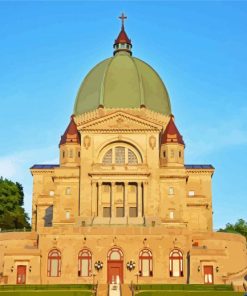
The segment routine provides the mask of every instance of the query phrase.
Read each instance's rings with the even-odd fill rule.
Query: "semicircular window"
[[[129,147],[123,146],[115,146],[108,150],[107,151],[104,155],[102,161],[102,163],[108,165],[112,164],[121,165],[127,164],[134,165],[139,163],[137,154],[131,149]]]

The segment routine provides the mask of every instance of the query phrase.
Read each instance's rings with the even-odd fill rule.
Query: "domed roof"
[[[148,109],[167,115],[171,115],[171,107],[168,93],[161,79],[155,70],[149,65],[143,61],[133,56],[131,51],[132,45],[130,40],[125,32],[123,24],[122,25],[121,31],[114,44],[114,56],[99,63],[90,71],[83,81],[79,89],[74,106],[74,114],[77,115],[94,110],[99,107],[112,108],[139,108],[144,106]]]

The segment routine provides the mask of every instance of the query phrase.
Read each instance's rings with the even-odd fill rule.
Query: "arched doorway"
[[[107,280],[108,284],[115,283],[123,284],[123,254],[122,250],[116,247],[113,248],[108,251],[107,262]]]

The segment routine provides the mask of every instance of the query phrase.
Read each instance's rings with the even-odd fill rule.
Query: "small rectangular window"
[[[66,211],[66,220],[69,220],[70,218],[70,211]]]
[[[168,194],[170,195],[174,195],[174,188],[173,187],[169,187],[168,190]]]
[[[188,195],[191,197],[195,196],[195,191],[190,191],[189,190]]]
[[[170,211],[169,216],[170,219],[174,219],[174,212],[172,211]]]
[[[135,207],[130,207],[129,210],[129,217],[137,217],[137,208]]]
[[[117,207],[116,210],[116,217],[124,217],[124,208],[122,207]]]
[[[165,159],[166,155],[166,151],[163,151],[163,156]]]
[[[71,193],[71,187],[66,187],[65,193],[66,195],[70,195]]]
[[[104,207],[103,210],[103,217],[110,217],[111,215],[111,208],[109,207]]]

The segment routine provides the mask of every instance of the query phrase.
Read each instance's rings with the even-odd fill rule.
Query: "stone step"
[[[106,284],[98,284],[97,292],[97,296],[108,296],[108,285]]]
[[[109,287],[109,295],[107,296],[121,296],[121,288],[120,284],[110,284]]]
[[[122,296],[132,296],[132,291],[131,293],[130,285],[128,284],[122,284],[121,287]]]

